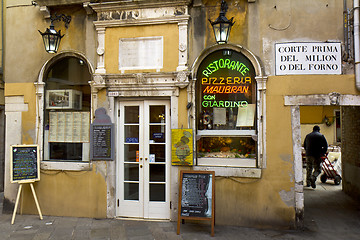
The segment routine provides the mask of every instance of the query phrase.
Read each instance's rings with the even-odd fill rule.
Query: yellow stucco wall
[[[300,109],[301,136],[301,141],[303,144],[306,134],[312,132],[312,128],[316,125],[320,126],[320,132],[325,136],[327,140],[329,145],[340,145],[337,141],[336,134],[336,127],[335,110],[340,111],[340,106],[301,106]],[[325,118],[326,116],[331,124],[329,127],[325,122]]]
[[[41,171],[40,177],[40,181],[34,184],[36,193],[39,201],[42,212],[45,215],[68,216],[91,217],[106,217],[106,208],[107,204],[105,174],[99,170],[94,162],[92,171]],[[36,136],[35,124],[36,118],[36,102],[35,87],[33,83],[7,83],[5,87],[5,96],[24,96],[24,103],[28,104],[28,112],[22,112],[22,144],[34,144]],[[27,186],[24,192],[23,198],[20,203],[22,213],[28,213],[37,214],[37,212],[31,192]]]
[[[291,164],[287,160],[279,159],[276,162],[277,168],[265,169],[261,179],[256,179],[234,178],[228,179],[220,177],[216,177],[215,208],[216,224],[235,225],[239,225],[243,226],[264,228],[273,226],[288,228],[293,227],[295,215],[293,203],[289,202],[284,202],[283,198],[285,199],[288,194],[292,196],[292,187],[290,183],[284,183],[284,179],[289,179],[291,175]]]
[[[239,1],[227,1],[228,7],[227,11],[225,16],[229,19],[234,18],[233,20],[234,24],[231,29],[231,33],[229,37],[229,42],[235,42],[245,46],[247,45],[247,36],[248,26],[247,22],[248,12],[248,0],[241,0]],[[215,0],[203,0],[203,3],[206,7],[206,19],[209,19],[214,22],[219,16],[221,5],[221,1]],[[208,21],[206,24],[206,35],[205,42],[206,40],[205,46],[210,46],[216,43],[212,26]]]
[[[106,196],[106,185],[104,173],[98,172],[96,164],[93,164],[93,171],[42,171],[40,177],[40,181],[34,184],[35,189],[43,215],[62,216],[87,217],[106,218],[107,197]],[[24,192],[21,208],[24,213],[37,214],[37,210],[29,187],[27,187]]]
[[[188,126],[188,120],[187,115],[188,117],[187,104],[188,100],[187,99],[187,90],[185,89],[181,89],[179,93],[179,97],[178,116],[178,127],[181,128],[187,128]]]
[[[28,112],[22,112],[22,144],[34,144],[36,140],[35,138],[36,134],[35,130],[36,120],[36,107],[35,103],[36,103],[35,87],[34,83],[5,83],[5,97],[12,96],[24,96],[24,103],[28,105]]]
[[[324,120],[325,116],[329,118],[330,117],[331,118],[335,116],[334,113],[335,110],[340,110],[340,106],[301,106],[300,109],[301,112],[300,119],[301,124],[309,124],[322,123]]]
[[[106,28],[105,39],[105,47],[106,51],[105,56],[105,67],[108,74],[122,73],[119,69],[119,40],[122,38],[135,38],[140,37],[163,36],[163,67],[160,72],[167,72],[176,71],[176,67],[178,66],[178,55],[179,35],[178,24],[161,24],[159,25],[137,26],[130,27],[126,27]],[[151,69],[147,70],[126,70],[125,73],[140,72],[155,72],[157,69]]]
[[[266,135],[267,139],[266,166],[260,179],[232,178],[216,177],[216,224],[251,226],[282,226],[286,227],[293,226],[295,218],[294,205],[294,178],[292,150],[292,135],[290,107],[284,105],[284,95],[323,94],[337,92],[344,94],[360,94],[355,89],[353,75],[319,76],[269,76],[267,83],[266,114]],[[8,25],[14,27],[7,37],[9,55],[7,57],[7,74],[6,96],[23,95],[30,111],[22,113],[22,140],[24,144],[34,143],[36,134],[35,126],[36,114],[34,82],[41,67],[49,57],[43,49],[41,38],[36,29],[44,30],[49,24],[38,10],[31,6],[27,8],[11,8],[9,12]],[[106,176],[94,162],[92,171],[44,171],[41,175],[41,181],[36,183],[35,187],[43,214],[52,215],[92,217],[106,217],[107,198]],[[284,39],[292,33],[292,39],[302,38],[305,32],[311,33],[307,38],[314,39],[335,39],[342,34],[342,27],[336,17],[330,19],[337,27],[328,38],[327,28],[320,28],[324,33],[313,31],[313,23],[299,17],[300,21],[292,22],[290,30],[273,32],[273,27],[282,28],[288,24],[288,12],[292,9],[296,9],[296,4],[307,4],[300,1],[291,7],[288,3],[275,8],[271,1],[257,1],[260,14],[248,16],[248,0],[230,1],[229,11],[227,15],[236,19],[229,41],[246,47],[252,43],[246,38],[255,32],[259,35],[259,48],[251,47],[252,52],[260,52],[259,56],[264,62],[265,69],[272,69],[272,62],[264,60],[273,59],[273,52],[267,50],[278,39]],[[119,74],[119,38],[126,38],[156,36],[164,36],[164,66],[162,72],[174,72],[178,64],[178,24],[161,24],[144,26],[107,28],[105,42],[105,67],[108,74]],[[95,52],[95,45],[88,44],[85,35],[84,20],[87,16],[82,9],[82,16],[75,16],[78,9],[70,9],[65,12],[74,16],[69,29],[65,29],[62,23],[57,23],[56,27],[66,34],[61,43],[60,50],[74,50],[86,52],[86,43],[92,47],[89,51]],[[178,127],[187,126],[187,90],[181,88],[179,98]],[[210,0],[201,1],[207,6],[204,19],[215,20],[219,13],[220,1]],[[27,187],[21,203],[23,213],[37,214],[33,199]],[[248,17],[268,16],[258,31],[248,31]],[[205,28],[204,47],[215,43],[211,27],[206,23]],[[105,88],[97,95],[98,107],[108,107]],[[204,48],[194,49],[197,39],[189,47],[196,50],[189,51],[190,59],[195,59]],[[27,42],[34,42],[33,47],[29,48],[25,45],[12,45],[13,40],[22,38]],[[25,28],[20,26],[21,22],[32,22],[35,28]],[[319,9],[325,12],[328,8],[323,4],[322,8],[310,8],[308,10]],[[324,14],[316,14],[316,20],[325,19]],[[295,16],[309,13],[303,11],[294,11]],[[152,72],[156,70],[140,70],[136,72]],[[188,41],[196,38],[195,33]],[[15,16],[23,16],[21,21]],[[193,24],[203,27],[199,22]],[[319,34],[327,37],[319,38]],[[124,71],[130,73],[137,71]],[[19,82],[29,82],[24,84]]]
[[[283,76],[279,77],[273,76],[269,77],[267,82],[266,111],[267,124],[266,127],[266,166],[262,171],[261,179],[229,178],[216,177],[216,223],[249,226],[268,227],[273,226],[293,227],[295,223],[295,210],[293,156],[293,151],[291,119],[291,114],[290,107],[284,105],[284,96],[289,95],[320,94],[327,94],[334,91],[344,94],[356,94],[354,80],[354,76],[350,75],[332,76],[323,75],[321,76]]]
[[[284,132],[288,132],[291,133],[290,111],[290,107],[284,105],[284,95],[299,95],[322,94],[328,94],[332,92],[338,92],[342,94],[360,94],[355,88],[354,75],[321,75],[317,76],[311,75],[305,75],[303,76],[273,76],[268,78],[267,87],[267,153],[269,157],[277,156],[282,151],[286,150],[283,145],[292,141],[291,136],[284,136]],[[322,121],[325,116],[334,116],[334,109],[339,109],[339,107],[329,106],[308,106],[300,108],[300,113],[301,123],[313,123],[323,126]],[[330,144],[333,143],[333,135],[329,135],[328,140]],[[272,154],[273,149],[278,146],[282,147]],[[286,152],[291,153],[292,149],[289,148]],[[322,126],[324,134],[326,129]]]

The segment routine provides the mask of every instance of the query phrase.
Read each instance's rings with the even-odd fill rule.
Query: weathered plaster
[[[282,190],[279,192],[279,194],[283,202],[289,207],[295,207],[294,195],[295,191],[292,187],[290,191]]]
[[[10,159],[10,145],[18,145],[22,144],[22,112],[28,111],[28,104],[24,104],[24,96],[5,96],[5,113],[6,119],[5,140],[6,138],[5,147],[5,159]],[[15,202],[17,189],[17,184],[10,183],[10,161],[5,161],[5,165],[4,192],[4,196],[6,200],[4,203],[4,208],[7,209]]]

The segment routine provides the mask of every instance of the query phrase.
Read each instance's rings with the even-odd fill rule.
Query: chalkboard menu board
[[[11,148],[11,159],[10,163],[11,171],[10,170],[11,177],[11,183],[18,182],[28,182],[39,181],[40,179],[39,150],[38,145],[12,145]]]
[[[215,219],[214,215],[215,211],[214,212],[215,195],[214,197],[215,189],[215,183],[214,185],[215,177],[215,172],[211,171],[180,171],[179,201],[178,226],[178,235],[180,232],[180,220],[183,219],[206,220],[210,220],[212,223],[212,237],[214,233],[214,225]]]
[[[92,160],[113,160],[114,158],[114,129],[113,124],[93,124],[91,125],[90,134],[90,141],[91,139],[90,150],[91,156],[90,156]]]

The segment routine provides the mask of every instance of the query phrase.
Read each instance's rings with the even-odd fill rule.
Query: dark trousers
[[[317,158],[312,156],[306,156],[306,177],[307,185],[310,185],[311,183],[312,178],[314,177],[315,181],[317,177],[321,172],[321,167],[320,165],[321,161],[321,157]]]

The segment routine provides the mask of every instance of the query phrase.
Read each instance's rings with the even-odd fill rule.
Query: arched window
[[[197,68],[196,77],[196,136],[197,164],[208,166],[227,166],[258,167],[258,123],[258,93],[255,68],[250,60],[242,53],[236,50],[232,47],[218,47],[202,58]]]
[[[91,90],[89,84],[91,77],[87,63],[83,59],[73,56],[66,56],[55,61],[48,69],[44,75],[44,84],[45,82],[44,97],[43,136],[43,161],[69,161],[80,162],[89,161],[90,120],[91,100]]]

